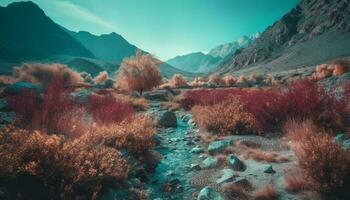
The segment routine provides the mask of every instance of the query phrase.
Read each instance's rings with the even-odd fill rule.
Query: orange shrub
[[[139,115],[130,120],[125,120],[119,124],[115,124],[108,126],[102,127],[96,130],[99,135],[103,135],[105,142],[119,149],[124,148],[132,152],[137,153],[141,153],[151,149],[155,146],[154,142],[155,126],[153,120],[143,115]]]
[[[345,60],[340,59],[333,61],[334,68],[333,75],[335,76],[339,76],[349,71],[350,69],[350,60]]]
[[[231,75],[227,75],[223,77],[223,82],[224,82],[226,86],[231,86],[235,84],[236,83],[236,79]]]
[[[103,71],[99,73],[93,80],[96,84],[102,84],[106,82],[109,78],[108,73],[105,71]]]
[[[65,65],[59,64],[44,64],[36,63],[34,64],[24,64],[19,67],[14,68],[14,77],[20,81],[26,81],[36,83],[41,83],[45,85],[49,85],[55,80],[59,79],[63,82],[65,87],[74,86],[78,85],[84,81],[79,73],[69,68]]]
[[[202,84],[206,83],[206,80],[204,78],[200,77],[196,77],[196,78],[192,80],[189,84],[190,86],[195,87],[200,87],[204,85]]]
[[[174,74],[172,78],[170,79],[169,83],[170,87],[175,88],[184,87],[188,86],[187,82],[182,75],[178,74]]]
[[[117,101],[123,102],[128,104],[132,106],[135,110],[143,111],[147,109],[149,106],[149,101],[144,98],[135,98],[129,95],[119,94],[113,94]]]
[[[295,144],[294,150],[299,162],[299,165],[302,171],[304,177],[308,184],[308,186],[314,190],[326,195],[330,195],[334,197],[349,194],[347,190],[350,188],[350,152],[345,150],[338,144],[333,142],[333,137],[325,133],[312,131],[306,125],[305,129],[300,129],[298,135],[300,135],[299,142]]]
[[[285,180],[284,186],[287,191],[292,192],[298,192],[304,189],[305,189],[305,182],[303,178],[304,177],[298,176],[294,176],[290,175],[286,177]]]
[[[157,86],[161,85],[162,79],[158,66],[161,62],[153,57],[152,55],[148,54],[144,54],[137,52],[136,56],[124,60],[121,65],[116,78],[116,83],[119,88],[129,91],[138,91],[142,96],[143,91],[150,90]]]
[[[239,98],[229,98],[224,101],[214,105],[202,106],[194,106],[192,109],[193,116],[195,121],[202,127],[210,131],[214,131],[223,134],[233,133],[237,134],[246,131],[250,131],[254,123],[254,119],[252,115],[245,111],[244,107]]]

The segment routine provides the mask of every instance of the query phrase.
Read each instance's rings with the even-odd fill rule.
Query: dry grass
[[[36,83],[40,83],[46,85],[50,85],[54,80],[59,79],[63,82],[65,87],[76,86],[80,84],[80,83],[84,81],[82,77],[81,77],[79,73],[69,68],[65,65],[59,64],[43,64],[37,63],[35,64],[24,64],[19,67],[14,68],[14,76],[17,80],[22,81],[26,81]]]
[[[288,157],[280,155],[280,154],[276,152],[262,151],[264,150],[249,147],[239,142],[238,141],[235,145],[235,146],[240,149],[238,150],[240,154],[244,155],[246,158],[250,158],[254,160],[259,162],[264,161],[268,162],[277,163],[289,162],[290,160]]]
[[[210,131],[213,131],[220,134],[228,134],[232,133],[237,134],[246,132],[251,130],[254,121],[253,117],[249,113],[245,111],[244,107],[239,98],[229,98],[227,100],[217,104],[209,106],[194,106],[192,109],[193,117],[196,122],[199,126],[204,128]]]
[[[173,111],[180,110],[182,108],[181,105],[181,104],[174,102],[161,102],[161,106],[165,109]]]
[[[248,199],[248,195],[246,189],[244,187],[236,185],[237,184],[231,183],[224,183],[226,184],[222,185],[221,190],[225,193],[232,199],[238,199],[236,198],[243,199]]]
[[[278,195],[273,185],[267,185],[261,188],[257,191],[254,194],[254,199],[257,200],[273,200],[278,198]]]
[[[0,75],[0,85],[9,85],[14,83],[17,82],[17,78],[16,80],[13,76],[8,76]]]
[[[299,175],[288,175],[290,176],[286,176],[285,179],[284,187],[286,191],[292,192],[295,193],[304,190],[306,185],[304,178]]]
[[[124,90],[129,91],[136,91],[140,93],[141,96],[143,92],[152,89],[160,85],[162,81],[162,78],[158,66],[161,62],[153,57],[152,55],[148,54],[143,54],[137,51],[136,56],[124,60],[121,65],[116,78],[116,86]]]
[[[144,98],[140,97],[141,98],[135,98],[129,95],[119,94],[113,94],[113,95],[118,101],[126,103],[130,105],[135,109],[139,111],[144,111],[148,109],[149,107],[149,101]]]

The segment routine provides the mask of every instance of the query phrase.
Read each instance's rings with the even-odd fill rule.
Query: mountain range
[[[259,37],[259,32],[251,36],[244,36],[236,41],[218,46],[210,50],[208,54],[205,54],[201,52],[197,52],[175,57],[166,61],[166,62],[175,67],[186,71],[193,72],[208,72],[214,69],[222,62],[226,60],[230,56],[236,53],[236,51],[247,47],[252,44],[255,39]]]
[[[26,2],[16,2],[0,8],[0,25],[1,29],[0,34],[0,74],[10,74],[14,66],[19,65],[23,62],[33,62],[52,63],[56,62],[66,64],[70,67],[79,71],[85,71],[93,75],[97,75],[101,71],[105,70],[111,73],[115,72],[118,68],[123,59],[134,55],[139,48],[131,44],[120,35],[115,33],[105,34],[98,36],[85,31],[75,32],[69,30],[57,24],[47,16],[41,8],[31,1]],[[160,66],[161,73],[168,78],[175,73],[181,73],[190,76],[194,76],[194,74],[177,69],[166,63]]]
[[[254,43],[240,52],[232,56],[218,66],[216,70],[222,73],[231,73],[238,72],[242,73],[261,72],[280,71],[305,66],[310,66],[329,61],[333,59],[350,56],[350,1],[346,0],[301,0],[298,5],[271,26],[266,29]]]

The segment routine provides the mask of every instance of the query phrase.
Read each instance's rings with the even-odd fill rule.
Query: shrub
[[[143,91],[150,90],[157,86],[161,84],[162,78],[159,71],[158,66],[161,63],[151,55],[147,54],[143,54],[139,52],[137,52],[136,56],[130,58],[123,61],[118,72],[117,77],[116,75],[117,86],[123,89],[130,91],[138,91],[142,96]]]
[[[210,131],[214,131],[220,133],[220,134],[235,133],[235,134],[247,131],[250,131],[254,123],[254,119],[252,115],[251,115],[245,111],[244,107],[239,98],[229,98],[227,100],[217,104],[209,106],[196,106],[192,108],[192,111],[194,119],[200,126]]]
[[[20,116],[20,124],[30,129],[40,129],[52,134],[62,134],[69,135],[73,126],[79,126],[83,124],[82,120],[85,113],[81,109],[69,96],[69,91],[63,87],[62,80],[58,79],[54,79],[51,84],[46,87],[45,92],[43,96],[43,100],[41,101],[35,92],[24,92],[18,95],[8,97],[9,106]],[[77,133],[71,133],[75,135]]]
[[[350,69],[350,60],[340,59],[338,59],[332,62],[333,67],[334,65],[333,75],[335,76],[339,76],[349,71]]]
[[[209,83],[217,85],[224,85],[225,83],[222,78],[219,74],[212,74],[209,76],[208,83]]]
[[[190,86],[195,87],[202,87],[206,81],[204,78],[200,77],[196,77],[196,78],[192,80],[189,84]]]
[[[154,142],[155,126],[153,120],[145,116],[139,115],[141,116],[136,116],[130,120],[126,120],[118,124],[114,124],[100,128],[96,131],[100,134],[98,135],[103,135],[105,142],[110,146],[116,147],[118,149],[124,148],[132,152],[137,153],[141,153],[151,149],[155,146]]]
[[[104,84],[109,78],[108,73],[105,71],[103,71],[99,73],[93,80],[95,84]]]
[[[257,200],[270,200],[277,199],[278,196],[276,191],[274,187],[272,185],[268,185],[266,186],[265,186],[261,188],[257,191],[254,194],[254,199]]]
[[[132,106],[135,110],[144,111],[149,107],[149,101],[144,98],[135,98],[129,95],[117,94],[116,94],[113,96],[117,99],[115,100],[126,103]]]
[[[226,86],[231,86],[235,84],[236,83],[236,79],[231,75],[227,75],[223,77],[223,82],[224,82]]]
[[[305,182],[303,178],[304,177],[293,175],[295,176],[290,175],[285,178],[284,188],[288,191],[291,192],[297,192],[301,191],[305,189]]]
[[[348,195],[348,190],[350,186],[350,152],[343,149],[339,144],[335,143],[330,135],[320,132],[310,131],[308,125],[304,129],[300,129],[298,135],[302,136],[295,145],[294,150],[299,162],[300,167],[304,178],[307,182],[307,184],[310,188],[323,194],[332,196],[334,197]]]
[[[109,95],[90,95],[89,98],[89,103],[88,108],[92,115],[95,121],[102,124],[114,123],[115,122],[120,122],[132,116],[134,112],[134,110],[130,104],[120,101],[116,101],[116,100],[113,96]]]
[[[121,158],[121,154],[115,149],[98,145],[97,146],[85,141],[82,143],[80,138],[71,141],[55,135],[48,135],[41,132],[30,132],[22,130],[17,130],[4,133],[0,139],[0,154],[2,158],[0,165],[0,174],[4,183],[8,190],[27,199],[43,198],[50,199],[54,198],[75,199],[80,197],[96,199],[106,183],[113,181],[122,181],[126,179],[130,170],[129,166],[125,160]],[[27,192],[26,187],[38,192]],[[26,181],[27,185],[21,187],[22,182]]]
[[[65,65],[59,64],[44,64],[36,63],[34,64],[24,64],[21,66],[14,69],[14,77],[20,81],[26,81],[36,83],[41,83],[46,86],[51,84],[54,80],[59,79],[61,80],[65,87],[75,86],[84,81],[78,72],[72,70]]]
[[[187,82],[183,77],[183,76],[179,74],[175,74],[170,80],[169,83],[170,87],[175,88],[184,87],[188,86]]]

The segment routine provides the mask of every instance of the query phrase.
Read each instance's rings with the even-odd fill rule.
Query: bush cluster
[[[220,89],[212,90],[206,89],[186,92],[181,102],[182,107],[188,110],[195,106],[203,106],[212,107],[225,101],[233,96],[239,97],[244,107],[245,111],[251,115],[254,120],[254,128],[258,131],[272,131],[279,130],[284,123],[289,119],[310,119],[319,126],[331,129],[341,129],[345,123],[349,114],[346,95],[336,95],[325,91],[323,87],[314,82],[305,80],[301,80],[293,83],[284,88],[276,89]],[[226,104],[227,107],[220,110],[222,112],[228,109],[235,109],[235,105]],[[205,113],[201,113],[207,117],[211,115],[209,112]],[[220,118],[221,119],[227,121],[230,119]],[[212,122],[217,119],[211,119]]]

